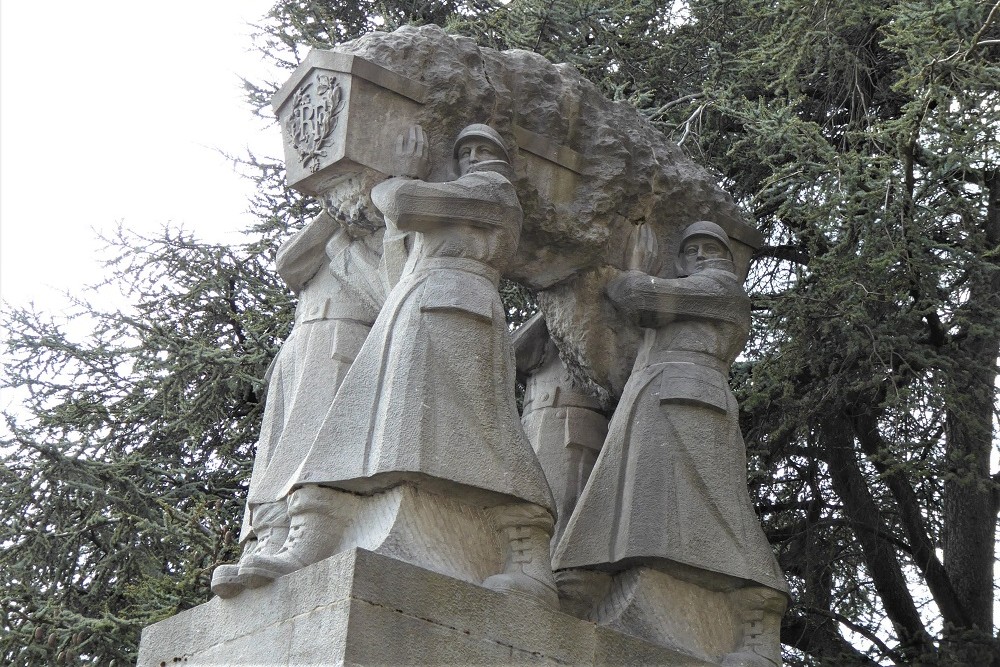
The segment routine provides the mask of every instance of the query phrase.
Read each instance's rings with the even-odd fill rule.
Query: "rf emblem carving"
[[[285,130],[295,149],[304,168],[314,173],[319,170],[321,160],[327,156],[326,149],[331,135],[337,123],[338,117],[343,107],[343,94],[342,89],[336,77],[319,74],[315,83],[308,83],[295,92],[292,102],[292,111],[285,124]]]

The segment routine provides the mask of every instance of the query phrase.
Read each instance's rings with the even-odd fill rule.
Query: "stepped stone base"
[[[491,665],[527,664],[708,666],[715,664],[541,606],[516,596],[502,594],[369,551],[356,548],[279,579],[268,587],[246,591],[229,601],[218,598],[144,629],[138,659],[138,667],[171,667],[203,665]]]

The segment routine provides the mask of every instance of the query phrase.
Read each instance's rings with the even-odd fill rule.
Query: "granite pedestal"
[[[502,594],[369,551],[353,549],[279,579],[267,587],[247,591],[229,601],[217,598],[144,629],[138,661],[139,667],[161,667],[207,665],[491,665],[525,664],[706,666],[713,664],[553,610],[516,596]]]

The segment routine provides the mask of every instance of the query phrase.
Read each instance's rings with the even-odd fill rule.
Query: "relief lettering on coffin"
[[[344,105],[342,89],[336,77],[320,74],[317,79],[313,93],[314,83],[308,83],[295,92],[293,99],[293,110],[286,122],[285,130],[299,156],[302,166],[313,172],[319,171],[320,159],[326,157],[325,149]]]

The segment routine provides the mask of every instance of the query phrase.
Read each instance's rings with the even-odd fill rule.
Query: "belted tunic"
[[[503,307],[497,289],[501,270],[513,255],[519,239],[522,214],[513,186],[502,174],[475,171],[451,182],[439,183],[393,178],[373,188],[372,200],[385,215],[390,231],[415,232],[415,241],[399,282],[395,285],[326,416],[310,450],[286,490],[308,483],[362,492],[376,491],[406,481],[442,486],[458,484],[478,492],[486,505],[523,500],[552,510],[553,502],[545,478],[522,428],[515,403],[513,355]]]
[[[750,322],[749,300],[733,271],[709,267],[685,278],[663,279],[627,273],[623,308],[649,329],[610,425],[608,435],[593,471],[554,554],[554,568],[586,567],[615,570],[670,561],[788,592],[787,585],[760,526],[747,492],[745,446],[739,427],[737,402],[728,385],[728,369],[746,343]]]

